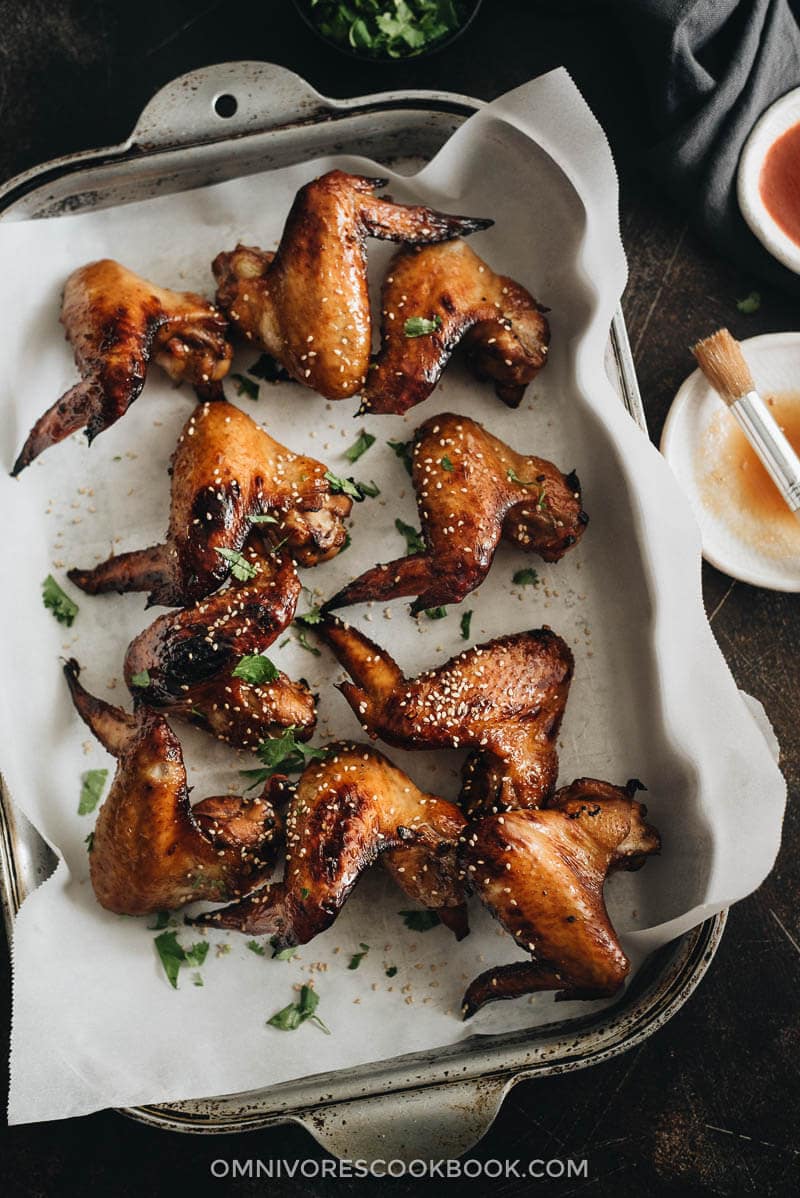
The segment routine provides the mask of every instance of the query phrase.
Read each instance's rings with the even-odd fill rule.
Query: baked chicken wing
[[[232,351],[226,336],[227,322],[215,306],[194,293],[172,291],[152,284],[113,260],[104,259],[79,268],[66,280],[60,317],[73,348],[82,380],[71,388],[34,424],[13,468],[15,476],[47,448],[83,427],[89,442],[124,415],[142,391],[150,361],[156,361],[176,384],[185,381],[193,385],[201,396],[214,396],[231,363]]]
[[[135,698],[167,714],[179,716],[238,748],[255,749],[264,740],[291,726],[298,740],[309,739],[316,723],[315,699],[305,682],[296,682],[278,670],[270,680],[255,684],[235,674],[242,658],[263,654],[293,619],[301,587],[290,555],[270,547],[269,540],[257,534],[243,552],[243,559],[258,570],[253,580],[241,581],[232,577],[226,587],[189,608],[163,614],[129,644],[124,666],[125,679]]]
[[[277,949],[308,942],[333,923],[359,877],[382,853],[385,858],[419,847],[419,857],[394,857],[393,876],[411,897],[438,908],[463,904],[463,893],[457,883],[456,850],[465,819],[456,805],[422,791],[380,753],[364,745],[342,744],[332,746],[325,760],[309,764],[297,784],[286,815],[287,852],[284,879],[266,887],[234,905],[198,916],[197,923],[239,930],[252,935],[270,934]],[[446,891],[440,894],[436,885],[414,875],[412,867],[432,864],[445,875]],[[273,797],[286,787],[286,778],[273,778]]]
[[[217,300],[237,330],[275,359],[293,378],[331,399],[344,399],[360,391],[365,382],[371,348],[371,324],[365,249],[366,237],[413,243],[437,242],[486,228],[494,222],[444,214],[424,207],[397,204],[372,194],[388,181],[362,177],[334,170],[300,188],[290,211],[277,252],[273,253],[242,245],[215,258],[213,269],[218,285]]]
[[[191,807],[181,746],[163,716],[139,706],[132,715],[89,694],[78,681],[79,666],[70,660],[64,670],[76,709],[104,747],[119,760],[109,794],[99,811],[89,857],[91,883],[100,905],[115,913],[133,915],[172,909],[202,899],[219,901],[249,892],[269,875],[274,865],[278,820],[266,795],[250,801],[232,795],[209,797]]]
[[[454,240],[439,246],[400,249],[389,266],[382,293],[382,344],[376,360],[372,363],[362,395],[361,412],[401,414],[430,396],[459,341],[463,343],[470,372],[481,381],[493,380],[497,396],[511,408],[519,406],[526,387],[548,360],[549,326],[542,309],[530,293],[513,279],[496,274],[464,241]]]
[[[635,870],[661,848],[658,832],[645,822],[646,808],[632,797],[640,784],[632,781],[625,790],[594,779],[581,779],[558,791],[544,809],[512,811],[487,817],[468,827],[462,837],[459,860],[469,887],[532,958],[531,962],[518,962],[488,970],[472,981],[464,997],[463,1012],[467,1019],[489,1001],[554,989],[562,999],[593,999],[613,995],[622,986],[630,968],[607,914],[603,892],[606,876],[615,869]]]
[[[87,593],[149,591],[148,605],[188,606],[219,588],[233,570],[248,576],[249,571],[237,560],[256,522],[266,517],[296,562],[309,567],[334,556],[346,541],[344,521],[353,503],[346,495],[334,493],[325,464],[295,453],[276,442],[245,413],[223,400],[200,405],[185,424],[172,460],[172,486],[170,519],[165,544],[112,556],[91,570],[70,570],[69,578]]]
[[[408,680],[388,653],[355,629],[331,617],[317,629],[353,680],[338,685],[368,735],[404,749],[469,748],[474,751],[465,763],[462,801],[470,817],[502,809],[538,806],[554,789],[558,766],[556,742],[573,673],[573,655],[565,642],[548,628],[508,635],[469,649],[439,667]]]
[[[589,520],[581,505],[580,485],[575,473],[565,476],[548,460],[519,454],[471,419],[448,413],[430,419],[417,429],[413,440],[412,473],[426,551],[372,567],[324,604],[326,611],[370,600],[385,601],[407,595],[418,595],[411,612],[417,613],[432,607],[459,602],[485,580],[501,538],[550,562],[559,560],[580,538]]]

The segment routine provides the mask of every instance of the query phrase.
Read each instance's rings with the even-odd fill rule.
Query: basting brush
[[[694,345],[692,352],[707,380],[725,402],[772,479],[789,509],[800,517],[800,459],[756,389],[740,345],[725,327]]]

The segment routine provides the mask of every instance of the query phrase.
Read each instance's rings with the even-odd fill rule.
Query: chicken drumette
[[[382,345],[376,361],[371,365],[362,395],[362,412],[401,414],[430,396],[458,343],[463,341],[468,367],[478,380],[493,380],[498,397],[510,407],[518,407],[526,387],[546,362],[549,343],[549,326],[542,309],[530,293],[513,279],[496,274],[464,241],[455,240],[439,246],[401,249],[389,265],[382,293]]]
[[[411,466],[426,551],[371,568],[325,603],[325,611],[371,600],[385,601],[407,595],[418,595],[411,609],[415,613],[440,605],[456,604],[482,583],[488,573],[501,538],[548,561],[558,561],[580,538],[589,520],[581,505],[580,485],[575,473],[565,476],[548,460],[518,454],[472,419],[448,413],[429,419],[415,431]]]
[[[124,677],[135,698],[168,714],[180,716],[234,746],[254,749],[265,739],[291,727],[300,741],[312,736],[316,719],[315,700],[306,683],[296,682],[267,662],[262,666],[268,679],[255,683],[235,674],[243,657],[261,656],[293,619],[301,587],[290,555],[272,547],[267,536],[259,531],[243,552],[244,561],[257,572],[252,580],[242,581],[232,577],[227,587],[190,607],[161,615],[130,644],[125,658]]]
[[[71,569],[68,577],[87,593],[149,591],[148,605],[181,606],[191,604],[217,590],[233,571],[250,578],[252,567],[242,566],[239,557],[255,523],[266,518],[296,562],[309,567],[336,555],[346,540],[343,519],[348,515],[353,501],[345,495],[335,493],[325,464],[295,453],[276,442],[240,409],[221,400],[199,406],[185,425],[172,460],[172,486],[170,518],[166,542],[150,548],[119,554],[89,570]]]
[[[361,177],[334,170],[300,188],[290,212],[276,253],[242,245],[215,258],[213,270],[218,283],[217,300],[234,325],[249,341],[265,350],[293,378],[331,399],[344,399],[360,391],[365,382],[371,347],[371,323],[366,268],[365,239],[369,237],[420,244],[442,241],[489,227],[493,221],[448,215],[424,207],[397,204],[373,195],[387,180]]]
[[[457,840],[466,822],[458,807],[434,795],[424,793],[380,753],[362,744],[332,745],[325,759],[308,765],[295,788],[286,817],[287,852],[284,880],[270,885],[234,905],[198,916],[195,922],[255,934],[270,934],[277,949],[307,942],[332,924],[362,872],[380,857],[390,860],[392,876],[411,898],[438,910],[453,927],[463,927],[463,894],[456,865]],[[274,798],[287,788],[287,779],[276,775],[271,792]]]
[[[141,393],[151,360],[161,366],[175,383],[190,382],[202,398],[220,393],[220,381],[229,369],[232,351],[226,337],[227,322],[215,306],[194,293],[178,292],[156,286],[112,260],[104,259],[79,268],[68,278],[64,291],[61,315],[82,379],[63,395],[34,425],[12,469],[16,475],[46,449],[84,426],[89,441],[120,418]]]
[[[506,636],[469,649],[439,667],[409,680],[387,653],[355,629],[330,618],[319,627],[322,636],[354,681],[338,685],[368,735],[405,749],[472,748],[464,767],[463,803],[470,817],[502,809],[538,806],[554,789],[558,766],[556,742],[573,673],[573,657],[566,643],[548,628]]]
[[[119,760],[109,794],[98,813],[89,859],[92,887],[102,907],[119,914],[137,915],[176,908],[199,899],[219,901],[245,894],[264,881],[274,866],[278,820],[266,795],[250,801],[232,795],[209,797],[191,807],[181,746],[162,716],[138,706],[132,715],[89,694],[78,681],[79,666],[71,660],[64,669],[76,709],[104,747]]]
[[[469,984],[462,1008],[467,1019],[489,1001],[556,989],[562,999],[595,999],[615,994],[631,969],[608,917],[603,894],[605,879],[615,869],[635,870],[661,848],[657,831],[645,822],[646,808],[632,797],[640,786],[634,780],[624,790],[594,779],[581,779],[558,791],[544,809],[511,811],[482,818],[463,832],[458,859],[466,882],[515,940],[532,954],[531,962],[517,962],[488,970]]]

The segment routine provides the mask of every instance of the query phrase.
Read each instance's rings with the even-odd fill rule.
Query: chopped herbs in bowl
[[[306,21],[318,34],[341,50],[360,57],[374,59],[400,59],[419,56],[443,47],[466,28],[478,11],[482,0],[295,0],[296,5]]]

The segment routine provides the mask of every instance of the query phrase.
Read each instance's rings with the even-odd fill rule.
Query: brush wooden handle
[[[778,488],[784,500],[792,511],[800,516],[800,459],[766,405],[756,391],[751,391],[729,404],[729,408],[742,428],[747,438]]]

